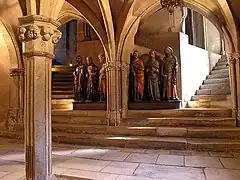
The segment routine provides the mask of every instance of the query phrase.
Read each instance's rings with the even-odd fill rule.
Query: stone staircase
[[[52,73],[52,109],[56,109],[71,110],[72,108],[72,103],[74,98],[73,85],[73,67],[65,66],[61,66],[63,65],[59,66],[53,66]]]
[[[196,92],[194,96],[192,97],[190,102],[188,102],[188,107],[193,108],[211,108],[209,107],[216,108],[224,108],[231,107],[231,93],[230,88],[229,71],[227,58],[223,56],[218,62],[215,66],[210,73],[203,82],[203,83],[200,87]]]
[[[202,109],[198,108],[194,109],[161,110],[140,111],[134,110],[129,111],[129,118],[123,120],[120,126],[114,127],[107,125],[106,116],[106,111],[99,111],[95,110],[87,111],[76,111],[54,110],[52,114],[52,119],[53,141],[59,143],[98,146],[109,146],[133,148],[140,148],[171,149],[178,149],[182,150],[186,149],[208,151],[229,151],[240,152],[240,129],[236,127],[236,122],[235,118],[232,118],[232,112],[230,109],[216,108],[212,108]],[[0,136],[5,137],[16,138],[23,139],[23,127],[19,127],[17,131],[1,131]]]

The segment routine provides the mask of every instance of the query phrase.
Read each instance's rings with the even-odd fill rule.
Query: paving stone
[[[171,165],[180,166],[184,166],[184,156],[168,155],[159,155],[158,159],[157,160],[156,164],[165,165]]]
[[[70,155],[73,156],[85,158],[96,159],[98,159],[106,154],[109,150],[107,149],[80,149],[75,151]]]
[[[239,170],[235,170],[221,169],[209,168],[205,168],[204,172],[205,172],[207,180],[239,180],[240,175],[240,171]]]
[[[209,152],[210,156],[217,157],[233,157],[233,154],[224,152]]]
[[[220,160],[225,168],[230,169],[239,169],[240,171],[240,159],[234,158],[220,158]]]
[[[204,180],[204,173],[202,169],[198,168],[182,167],[166,166],[150,164],[140,164],[140,165],[137,169],[134,174],[137,176],[143,177],[156,178],[166,180]]]
[[[102,170],[101,172],[108,173],[124,175],[133,175],[133,173],[139,165],[138,163],[134,163],[122,162],[113,162],[111,163]]]
[[[116,161],[123,161],[128,157],[130,153],[117,151],[113,150],[108,152],[99,159],[103,160]]]
[[[186,156],[188,156],[192,155],[192,151],[184,150],[171,150],[170,153],[172,155]]]
[[[148,150],[144,149],[139,149],[135,148],[137,149],[131,148],[125,148],[120,151],[124,152],[135,153],[144,153]]]
[[[68,160],[63,163],[58,164],[57,166],[60,167],[64,168],[68,168],[91,171],[99,171],[101,170],[109,164],[110,164],[110,161],[105,161],[95,160],[79,158],[73,158],[75,159]]]
[[[127,176],[121,175],[115,180],[160,180],[157,178],[149,178],[145,177],[131,176]]]
[[[3,177],[1,177],[1,180],[19,180],[24,178],[25,174],[25,172],[23,171],[17,171],[19,172],[14,172],[7,175]]]
[[[240,158],[240,153],[233,153],[234,157],[236,158]]]
[[[77,170],[70,170],[62,174],[64,176],[70,176],[74,177],[90,179],[95,180],[117,180],[115,179],[119,176],[118,175],[105,173],[93,172],[89,171]]]
[[[222,166],[218,158],[214,157],[210,157],[196,156],[186,156],[185,159],[185,166],[198,167],[207,167],[218,168],[222,168]]]
[[[156,161],[158,156],[157,154],[143,154],[137,153],[133,153],[131,154],[127,157],[125,161],[127,162],[131,162],[144,163],[154,163],[154,165]]]
[[[150,154],[155,154],[166,155],[170,155],[170,150],[153,150],[149,149],[151,150],[146,150],[145,153]]]
[[[12,172],[4,171],[0,171],[0,178],[1,178],[11,173]]]

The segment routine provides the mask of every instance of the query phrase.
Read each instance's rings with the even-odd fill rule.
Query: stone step
[[[59,116],[53,115],[52,118],[52,123],[68,124],[79,125],[107,125],[107,122],[105,117],[90,117],[86,116],[80,117],[71,116],[73,117],[63,116]]]
[[[203,81],[203,84],[225,84],[230,83],[230,82],[229,78],[218,78],[214,79],[207,79]]]
[[[58,82],[52,81],[52,85],[55,86],[69,86],[73,87],[74,83],[69,81],[70,82]]]
[[[226,95],[196,95],[192,96],[191,100],[194,101],[221,101],[228,100],[228,96]]]
[[[184,108],[186,109],[182,109],[162,110],[129,110],[128,113],[128,117],[133,118],[140,118],[138,119],[145,118],[150,118],[169,117],[192,117],[232,117],[232,111],[231,109],[221,108]],[[226,100],[226,98],[228,97],[224,96]]]
[[[215,65],[218,66],[222,66],[220,65],[228,66],[228,62],[226,61],[224,62],[219,62]]]
[[[67,110],[69,111],[61,110],[54,110],[53,112],[52,110],[52,115],[56,116],[69,117],[79,117],[77,118],[86,117],[104,117],[105,119],[106,115],[106,111],[104,110],[90,110],[86,111],[78,110]],[[224,111],[227,113],[226,111],[228,110]]]
[[[134,126],[145,127],[143,126],[153,127],[157,126],[158,127],[164,126],[173,127],[236,127],[236,121],[234,118],[222,117],[197,117],[197,114],[196,117],[168,117],[148,118],[138,118],[126,119],[122,121],[121,125],[124,126]]]
[[[72,90],[73,88],[72,84],[70,85],[56,85],[52,86],[52,90]]]
[[[52,99],[74,99],[74,94],[53,94],[52,97]]]
[[[219,74],[211,74],[207,76],[207,79],[214,79],[225,78],[229,78],[229,73],[223,73]]]
[[[52,72],[56,73],[71,72],[71,74],[74,70],[74,67],[67,66],[61,65],[54,65],[52,68]]]
[[[227,57],[224,57],[220,58],[218,62],[228,62],[228,61]]]
[[[73,108],[72,102],[71,104],[52,104],[52,109],[66,110],[72,110]]]
[[[214,90],[225,89],[227,89],[225,88],[230,89],[230,84],[228,81],[228,83],[214,84],[204,84],[200,86],[200,89],[209,89]]]
[[[52,90],[52,94],[55,95],[70,95],[74,94],[73,90]]]
[[[222,89],[201,89],[196,91],[196,95],[226,95],[231,93],[230,90],[230,88],[226,88]]]
[[[58,124],[54,123],[52,126],[53,133],[57,133],[62,132],[66,133],[81,134],[106,135],[129,136],[145,136],[168,137],[176,137],[199,138],[215,138],[236,139],[240,139],[240,129],[238,128],[208,128],[210,127],[205,128],[199,127],[201,128],[191,127],[141,127],[117,126],[117,127],[102,125],[74,125]]]
[[[225,64],[218,65],[218,64],[212,69],[215,70],[228,69],[228,66]]]
[[[74,99],[63,99],[57,100],[53,99],[52,102],[52,104],[72,104],[73,101],[74,103]]]
[[[211,71],[211,75],[218,74],[227,74],[228,73],[229,75],[229,70],[227,69],[218,69],[220,70],[215,70]]]
[[[69,72],[67,73],[53,73],[52,77],[55,78],[73,78],[73,73]]]
[[[71,78],[55,78],[51,81],[54,82],[69,82],[73,84],[73,79]]]
[[[187,107],[190,108],[226,108],[231,107],[232,103],[231,104],[231,99],[227,99],[229,100],[219,101],[190,101],[187,103]]]

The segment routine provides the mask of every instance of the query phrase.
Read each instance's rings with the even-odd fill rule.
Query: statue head
[[[106,60],[105,55],[106,54],[102,53],[98,55],[98,58],[101,64],[102,62],[102,64],[106,63]]]
[[[170,56],[173,55],[173,49],[169,46],[165,48],[164,51],[164,52],[166,56]]]
[[[79,54],[76,58],[77,65],[78,64],[82,64],[82,58]]]
[[[90,66],[94,64],[92,58],[91,57],[87,57],[86,60],[88,66]]]
[[[154,50],[150,50],[149,54],[151,58],[155,58],[156,56],[156,54]]]
[[[137,59],[139,57],[139,53],[136,49],[133,53],[133,57]]]

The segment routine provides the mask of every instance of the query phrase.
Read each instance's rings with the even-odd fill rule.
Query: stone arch
[[[2,78],[1,85],[1,91],[0,95],[1,101],[1,111],[0,113],[2,126],[5,121],[8,128],[12,128],[16,123],[22,122],[23,114],[23,70],[22,72],[23,65],[19,50],[18,44],[16,40],[11,26],[6,25],[1,19],[0,21],[0,29],[1,53],[2,59],[0,67],[1,77]]]

